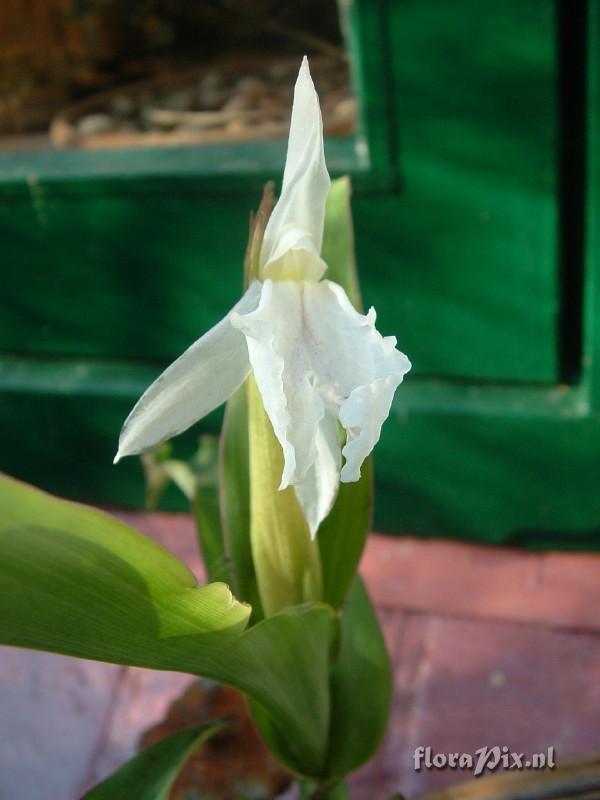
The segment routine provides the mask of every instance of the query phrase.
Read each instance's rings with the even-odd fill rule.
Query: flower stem
[[[344,780],[331,779],[331,780],[312,786],[306,783],[300,787],[300,796],[301,800],[348,800],[349,796],[348,787]]]

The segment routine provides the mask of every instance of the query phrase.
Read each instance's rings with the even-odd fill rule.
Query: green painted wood
[[[360,162],[367,165],[369,174],[375,179],[372,188],[394,190],[397,182],[394,135],[391,121],[393,102],[390,90],[389,36],[385,10],[386,3],[381,0],[363,2],[339,3],[341,23],[350,58],[350,69],[355,92],[360,99],[361,111],[356,151]]]
[[[0,154],[0,183],[2,195],[8,197],[28,195],[31,200],[49,200],[47,190],[54,194],[80,197],[115,191],[123,195],[143,195],[149,192],[165,192],[165,180],[179,192],[187,191],[225,195],[260,192],[264,183],[273,178],[273,165],[284,164],[287,143],[283,140],[267,140],[263,142],[209,145],[198,147],[115,149],[103,151],[51,150],[32,153]],[[352,172],[360,185],[373,189],[381,187],[369,176],[368,161],[358,155],[353,138],[341,138],[326,141],[327,161],[333,172]]]
[[[350,169],[357,179],[355,210],[358,257],[366,302],[377,306],[382,330],[397,333],[404,349],[411,354],[415,374],[455,376],[474,379],[550,381],[556,377],[555,148],[556,115],[553,4],[548,0],[494,0],[482,9],[477,0],[405,0],[399,4],[355,3],[349,17],[358,87],[363,99],[364,122],[356,149],[348,141],[329,143],[332,171]],[[282,174],[284,142],[247,145],[98,153],[66,152],[0,157],[0,228],[3,234],[3,284],[6,306],[0,318],[1,352],[161,360],[172,359],[219,318],[237,298],[249,209],[256,205],[260,180]]]
[[[246,234],[251,196],[200,198],[190,193],[150,193],[137,197],[102,192],[85,198],[51,195],[44,203],[14,202],[0,207],[0,226],[11,229],[8,238],[10,259],[3,271],[4,296],[12,299],[1,315],[0,347],[7,352],[123,358],[170,361],[221,317],[240,295],[242,242]]]
[[[598,489],[600,441],[600,416],[592,411],[583,387],[525,390],[466,386],[453,391],[436,384],[412,387],[412,396],[399,397],[376,455],[376,527],[381,530],[410,532],[430,536],[446,536],[536,547],[600,549],[600,493]]]
[[[376,528],[388,532],[407,532],[549,546],[599,547],[600,355],[599,126],[600,2],[590,1],[583,365],[573,372],[576,384],[561,386],[557,319],[560,314],[558,251],[557,104],[554,3],[549,0],[495,0],[483,6],[475,0],[377,0],[349,5],[359,85],[363,90],[368,161],[342,143],[330,146],[330,163],[353,174],[357,250],[365,301],[377,305],[381,331],[395,334],[416,366],[399,391],[376,454]],[[0,219],[3,291],[0,325],[0,468],[61,494],[93,502],[139,505],[143,502],[142,472],[135,459],[111,466],[119,429],[133,402],[174,356],[218,319],[239,294],[248,209],[257,205],[261,180],[277,176],[283,162],[283,142],[258,146],[118,154],[68,153],[0,160]],[[192,452],[198,430],[218,431],[219,413],[176,442],[176,452]],[[171,508],[179,501],[174,493],[165,499]]]
[[[600,416],[590,408],[585,389],[452,386],[440,381],[406,381],[398,395],[390,418],[385,424],[375,460],[376,486],[375,529],[391,533],[403,532],[545,546],[600,547],[600,494],[597,490],[600,443]],[[0,429],[3,433],[0,467],[61,495],[92,502],[137,506],[143,505],[144,490],[141,466],[136,459],[127,459],[114,467],[111,462],[122,420],[145,385],[151,368],[130,370],[127,363],[106,365],[99,371],[63,362],[51,369],[46,363],[44,382],[39,377],[42,371],[31,365],[37,381],[27,379],[22,362],[12,369],[4,365],[4,391],[0,408]],[[199,430],[217,431],[221,420],[216,413],[174,442],[176,454],[192,453]],[[184,502],[175,491],[165,498],[167,508],[185,510]],[[36,437],[28,433],[35,424]]]
[[[587,100],[587,143],[586,164],[587,168],[585,230],[586,235],[584,251],[585,255],[584,296],[583,380],[588,388],[591,407],[600,412],[600,2],[593,0],[589,7],[588,41]]]
[[[398,195],[356,203],[358,261],[367,301],[376,305],[383,330],[397,331],[418,373],[465,378],[551,382],[557,375],[557,155],[556,61],[554,23],[555,4],[550,0],[495,0],[485,3],[474,0],[404,0],[388,3],[392,110],[400,186]],[[368,51],[377,45],[366,37],[362,47]]]

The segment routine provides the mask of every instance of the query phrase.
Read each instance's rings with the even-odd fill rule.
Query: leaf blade
[[[251,604],[253,609],[253,619],[261,619],[262,615],[250,540],[250,503],[248,410],[245,384],[232,395],[227,404],[221,435],[219,458],[219,489],[222,527],[226,556],[232,567],[235,590],[239,597]]]
[[[116,520],[84,506],[60,500],[6,477],[0,477],[0,643],[52,651],[83,658],[201,675],[240,689],[261,705],[289,743],[296,766],[309,774],[319,774],[326,755],[329,718],[328,659],[332,630],[332,611],[326,606],[318,605],[277,615],[241,633],[250,609],[237,601],[223,583],[199,587],[189,570],[161,547]]]
[[[341,619],[341,648],[338,660],[331,670],[331,715],[330,746],[327,764],[327,775],[333,777],[343,777],[363,764],[373,755],[381,740],[386,728],[392,696],[392,673],[389,658],[381,630],[367,591],[358,575],[351,587]],[[369,694],[368,701],[355,690],[357,686],[368,687]]]
[[[116,800],[120,798],[136,798],[136,800],[168,800],[170,790],[179,772],[187,760],[205,741],[224,727],[225,723],[218,721],[195,726],[166,737],[145,750],[126,763],[122,767],[83,796],[81,800]]]

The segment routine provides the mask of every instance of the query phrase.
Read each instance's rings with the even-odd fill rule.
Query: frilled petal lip
[[[349,482],[359,480],[361,465],[378,441],[383,423],[388,415],[395,390],[410,367],[408,359],[396,349],[395,337],[384,338],[376,329],[374,309],[364,316],[355,310],[342,287],[330,281],[267,280],[264,284],[259,305],[248,314],[234,313],[231,321],[247,338],[249,359],[262,400],[284,454],[284,465],[280,489],[293,485],[313,535],[333,505],[340,481]],[[342,451],[338,435],[339,424],[346,430],[346,442]]]
[[[235,313],[249,313],[258,306],[263,285],[258,281],[254,281],[240,300],[222,320],[193,344],[154,381],[141,397],[127,418],[121,431],[118,450],[113,463],[118,462],[124,456],[142,453],[182,432],[226,401],[250,373],[250,365],[245,337],[231,324],[231,316]]]

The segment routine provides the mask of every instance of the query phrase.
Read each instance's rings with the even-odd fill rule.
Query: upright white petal
[[[324,225],[325,203],[330,186],[330,181],[325,162],[324,154],[322,121],[318,98],[305,56],[302,63],[295,87],[288,147],[281,195],[272,213],[266,228],[261,253],[261,266],[264,277],[277,279],[318,280],[323,276],[327,266],[320,256]]]
[[[256,280],[224,319],[193,344],[151,384],[134,407],[124,424],[121,432],[118,451],[115,462],[124,456],[140,453],[182,432],[223,403],[246,378],[250,370],[247,345],[244,336],[230,322],[232,313],[248,313],[257,307],[260,299],[262,285]]]

